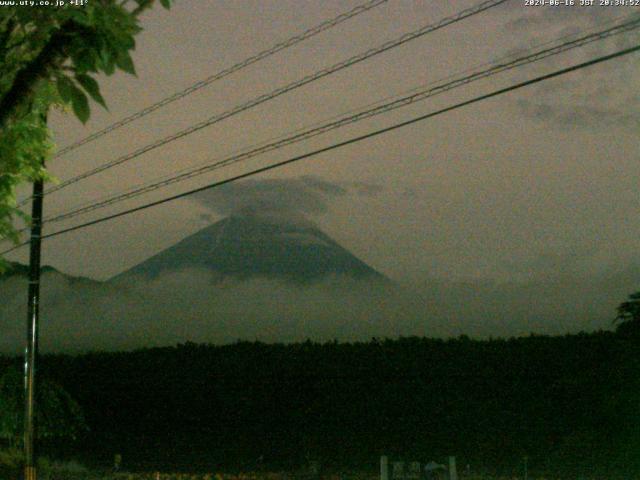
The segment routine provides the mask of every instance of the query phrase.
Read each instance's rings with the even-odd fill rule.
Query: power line
[[[128,124],[201,89],[257,62],[275,54],[336,26],[360,14],[375,8],[389,0],[371,0],[333,18],[325,21],[303,32],[260,52],[214,74],[141,110],[110,125],[80,140],[61,149],[53,158],[58,158],[80,147]]]
[[[42,236],[43,239],[50,238],[108,221],[172,201],[243,179],[324,153],[396,130],[460,108],[522,88],[604,62],[627,55],[640,50],[640,45],[625,49],[562,69],[482,95],[473,98],[439,110],[362,135],[273,164],[263,167],[198,188],[113,214]],[[0,255],[4,255],[29,243],[25,242],[10,249],[3,251]]]
[[[486,0],[477,5],[461,11],[432,24],[424,26],[417,30],[405,34],[396,39],[392,40],[309,75],[303,78],[255,98],[247,102],[176,133],[154,142],[93,169],[78,175],[46,190],[45,194],[53,193],[82,180],[126,162],[155,149],[205,128],[247,110],[315,81],[337,72],[396,47],[404,44],[430,33],[504,3],[509,0]],[[27,199],[19,205],[26,204]]]
[[[254,157],[325,133],[332,130],[415,103],[464,85],[531,63],[616,35],[629,32],[640,28],[640,17],[636,16],[633,20],[548,48],[540,50],[528,55],[515,58],[505,63],[494,63],[491,68],[476,72],[430,88],[417,91],[414,89],[412,94],[339,119],[278,140],[200,167],[189,169],[152,183],[137,187],[97,202],[92,202],[44,220],[48,223],[58,222],[136,197],[150,192]]]
[[[453,79],[457,76],[465,74],[486,66],[496,66],[498,63],[517,58],[517,54],[511,53],[495,59],[460,70],[439,79],[435,80],[398,94],[391,95],[367,104],[358,108],[353,108],[335,115],[294,130],[288,133],[276,136],[269,139],[246,147],[252,151],[258,148],[267,146],[274,142],[287,139],[294,135],[323,125],[327,122],[343,118],[348,115],[354,114],[371,107],[382,105],[390,100],[418,92],[423,90],[428,86],[437,84],[446,80]],[[142,188],[153,185],[168,179],[209,166],[213,166],[219,163],[211,164],[209,160],[196,167],[183,168],[172,173],[159,176],[148,182],[134,186],[120,192],[117,196],[133,193]],[[538,43],[531,47],[524,49],[520,53],[531,52],[536,48],[540,48],[578,36],[574,32],[549,41]],[[112,195],[104,195],[73,208],[78,209],[93,205],[97,202],[107,201],[116,198]],[[622,15],[601,23],[597,28],[616,23],[622,19],[637,17],[633,15],[628,16]],[[230,155],[237,155],[249,153],[245,150],[238,149]],[[585,32],[597,31],[596,26],[585,30]],[[49,221],[55,219],[50,217]]]

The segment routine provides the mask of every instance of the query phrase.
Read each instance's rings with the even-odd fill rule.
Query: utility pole
[[[41,242],[43,203],[43,179],[36,179],[33,184],[32,211],[32,220],[30,238],[30,253],[28,295],[27,339],[25,353],[24,387],[25,391],[24,414],[24,480],[36,480],[36,460],[35,449],[36,425],[35,411],[36,403],[35,399],[36,391],[35,377],[36,373],[36,363],[38,351],[38,328],[39,316]]]

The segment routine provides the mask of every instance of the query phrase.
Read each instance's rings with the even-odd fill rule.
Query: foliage
[[[304,343],[287,345],[246,342],[222,346],[188,344],[129,352],[46,356],[40,365],[83,405],[92,434],[78,446],[88,458],[123,456],[123,468],[199,472],[258,468],[258,459],[264,455],[263,469],[295,470],[310,456],[334,471],[355,468],[376,468],[378,454],[385,453],[396,459],[445,462],[447,455],[456,454],[461,469],[468,463],[473,471],[500,477],[520,473],[523,455],[528,455],[531,478],[544,473],[555,473],[553,478],[614,477],[609,470],[640,473],[637,457],[640,423],[640,361],[636,346],[610,331],[559,337],[538,336],[496,340],[405,338],[364,343]]]
[[[640,291],[629,295],[629,300],[620,304],[620,305],[617,309],[618,314],[615,320],[616,322],[620,322],[617,329],[618,332],[627,336],[640,336]]]
[[[91,472],[82,465],[74,461],[53,461],[47,457],[39,456],[37,460],[37,478],[44,480],[105,480],[105,476],[96,472]],[[20,471],[23,466],[24,452],[20,449],[14,448],[4,449],[0,449],[0,478],[4,479],[21,478]]]
[[[81,408],[75,400],[59,385],[50,381],[44,380],[39,382],[36,392],[36,422],[38,426],[38,436],[43,439],[50,438],[62,438],[73,439],[86,430],[86,425]],[[4,439],[15,445],[22,430],[24,401],[23,378],[18,368],[8,368],[0,378],[0,439]]]
[[[43,121],[43,115],[50,101],[42,93],[35,101],[31,111],[9,127],[0,131],[0,238],[9,238],[15,242],[19,241],[18,234],[13,225],[16,216],[26,221],[28,217],[17,208],[15,200],[14,189],[18,184],[38,178],[48,178],[40,160],[47,157],[51,153],[53,147],[48,129]]]
[[[50,132],[46,124],[46,116],[51,106],[69,105],[79,120],[86,124],[90,114],[89,98],[106,108],[106,103],[101,94],[95,75],[112,75],[117,69],[136,75],[130,52],[135,48],[135,37],[141,30],[138,18],[141,12],[153,5],[154,0],[117,1],[113,0],[91,1],[80,7],[68,3],[64,7],[50,9],[21,6],[5,7],[0,10],[0,239],[8,238],[16,242],[19,236],[14,225],[17,218],[27,219],[15,204],[15,187],[23,182],[49,178],[43,165],[53,150]],[[163,7],[169,8],[172,0],[160,0]]]
[[[23,462],[23,451],[19,449],[15,448],[7,448],[9,449],[0,450],[0,467],[12,470],[17,470],[22,466]]]
[[[38,478],[44,480],[105,480],[105,476],[91,471],[76,461],[56,461],[49,458],[40,456],[37,463]]]

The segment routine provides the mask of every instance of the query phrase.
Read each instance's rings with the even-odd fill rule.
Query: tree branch
[[[59,30],[53,34],[45,46],[36,57],[17,73],[11,87],[0,101],[0,128],[5,128],[9,120],[18,112],[20,108],[31,100],[38,82],[49,77],[51,71],[65,59],[64,52],[67,46],[71,43],[73,36],[68,34],[74,25],[72,21],[60,26]]]
[[[7,124],[32,97],[39,82],[49,78],[53,70],[59,67],[67,58],[66,50],[74,38],[74,33],[79,33],[83,27],[72,21],[67,21],[58,28],[37,56],[17,73],[11,86],[0,101],[0,129],[5,128]],[[153,5],[154,0],[144,0],[131,13],[135,18]]]

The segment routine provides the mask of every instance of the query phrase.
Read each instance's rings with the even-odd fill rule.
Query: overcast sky
[[[258,202],[273,185],[292,187],[277,201],[297,205],[335,239],[372,266],[399,282],[455,281],[512,284],[561,281],[570,288],[611,277],[624,277],[620,292],[640,288],[640,182],[638,129],[640,122],[640,64],[637,53],[499,97],[274,171],[227,191]],[[589,31],[640,11],[633,7],[527,7],[522,0],[513,1],[411,42],[56,193],[46,199],[45,214],[52,214],[185,168],[224,157],[233,152],[518,51],[568,35]],[[134,58],[138,77],[121,74],[99,80],[110,111],[94,106],[90,122],[84,127],[70,115],[52,114],[49,120],[61,147],[276,43],[362,3],[358,1],[246,0],[181,0],[169,11],[157,8],[145,15]],[[50,168],[59,179],[65,179],[381,43],[479,2],[462,0],[390,0],[386,4],[233,75],[55,161]],[[212,193],[209,197],[189,198],[46,241],[43,261],[71,274],[106,280],[226,215],[234,205],[227,195]],[[173,194],[403,120],[639,41],[637,32],[504,74],[305,142],[80,218],[84,220]],[[9,258],[26,262],[27,248]],[[55,230],[74,223],[55,224]],[[624,298],[611,298],[612,306]]]

